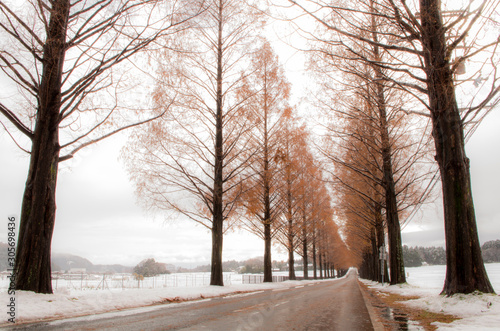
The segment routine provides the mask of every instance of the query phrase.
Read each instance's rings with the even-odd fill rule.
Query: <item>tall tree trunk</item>
[[[328,266],[329,257],[330,259],[328,252],[327,254],[326,250],[324,254],[323,265],[325,276],[325,278],[330,278]]]
[[[313,279],[317,279],[317,266],[316,259],[317,261],[316,250],[316,234],[313,239],[312,248],[313,269]]]
[[[320,249],[319,252],[318,257],[319,259],[318,264],[319,262],[320,274],[320,279],[323,279],[324,278],[322,260],[322,249]]]
[[[302,233],[303,239],[302,237],[303,253],[303,271],[304,279],[308,279],[308,245],[307,236],[306,221],[305,216],[304,216],[302,228]]]
[[[377,239],[376,234],[376,230],[374,226],[371,231],[370,239],[371,245],[370,262],[370,267],[371,271],[369,279],[375,281],[379,281],[380,277],[380,267],[379,252]]]
[[[16,259],[16,289],[21,290],[33,291],[39,293],[52,293],[51,278],[51,242],[54,228],[56,208],[55,196],[60,148],[59,143],[59,115],[61,104],[61,87],[65,50],[66,33],[70,4],[68,0],[53,1],[46,43],[43,50],[43,68],[39,94],[35,131],[33,137],[29,171],[23,199]]]
[[[379,253],[381,249],[385,246],[385,237],[383,219],[381,210],[382,208],[379,203],[376,208],[376,224],[375,224],[377,240],[377,252]],[[382,283],[382,274],[380,256],[378,255],[376,256],[378,264],[377,269],[377,281]],[[389,278],[387,270],[384,270],[384,281],[387,281]]]
[[[264,282],[272,282],[272,269],[271,246],[271,226],[272,222],[271,215],[270,190],[270,180],[269,161],[268,126],[267,124],[268,120],[267,97],[267,83],[266,85],[264,95],[264,143],[263,147],[264,153],[264,164],[263,185],[264,193],[263,191],[264,201],[264,241],[265,245],[264,258]]]
[[[272,282],[272,269],[271,248],[271,225],[269,222],[265,222],[267,223],[264,223],[264,240],[265,244],[264,259],[264,282]]]
[[[402,251],[402,246],[401,231],[398,212],[395,183],[393,175],[392,157],[391,144],[390,144],[384,88],[384,76],[379,65],[374,65],[375,78],[374,82],[375,86],[375,96],[379,119],[381,143],[381,149],[383,164],[383,182],[385,190],[385,195],[386,213],[389,243],[390,275],[392,285],[406,282],[405,275]],[[376,43],[378,40],[378,36],[375,15],[372,15],[372,38]],[[373,48],[374,60],[380,63],[381,59],[379,48],[376,44]],[[372,12],[375,12],[373,8],[373,2],[371,2]]]
[[[444,208],[447,269],[444,287],[442,293],[448,295],[452,295],[456,293],[470,293],[476,290],[487,293],[494,293],[485,269],[480,249],[473,202],[469,166],[469,160],[465,154],[463,126],[456,99],[452,70],[450,64],[450,55],[447,48],[441,13],[441,4],[439,0],[420,0],[420,6],[422,26],[422,38],[430,107],[436,153],[436,159],[439,166],[442,183],[443,202]]]
[[[391,285],[402,283],[406,283],[404,265],[402,250],[402,245],[401,232],[397,208],[397,203],[395,198],[394,181],[392,176],[392,172],[383,171],[386,172],[384,180],[390,182],[386,184],[386,211],[388,232],[389,250],[390,274],[390,281]]]
[[[293,248],[289,248],[288,251],[288,256],[289,274],[289,280],[296,280],[295,270],[294,259],[294,252]]]
[[[380,119],[383,163],[383,181],[385,192],[386,215],[388,232],[390,269],[390,276],[392,285],[406,282],[405,275],[402,248],[401,230],[400,225],[397,204],[395,182],[393,177],[392,156],[388,132],[388,127],[386,117],[386,113],[383,93],[381,84],[377,84],[379,96],[378,105]]]
[[[211,274],[210,285],[224,286],[223,280],[222,257],[223,242],[223,238],[222,221],[216,219],[214,214],[212,230],[212,244],[211,267]]]
[[[292,213],[292,196],[290,184],[288,182],[287,187],[287,210],[288,226],[287,230],[288,248],[288,253],[289,275],[289,280],[296,280],[295,270],[294,259],[294,253],[295,243],[294,245],[295,238],[294,227]]]
[[[212,237],[211,275],[210,285],[214,285],[223,286],[222,252],[223,244],[223,224],[224,220],[223,209],[223,164],[224,160],[223,141],[223,111],[222,74],[223,70],[222,65],[223,50],[222,46],[222,37],[223,5],[221,0],[219,6],[219,26],[218,35],[217,58],[217,84],[216,107],[216,125],[215,148],[214,177],[214,185]]]

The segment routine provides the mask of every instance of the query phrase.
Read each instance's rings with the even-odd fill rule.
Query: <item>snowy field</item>
[[[175,302],[193,299],[204,299],[227,294],[277,288],[287,288],[316,281],[289,281],[269,284],[241,284],[241,275],[234,274],[226,275],[231,282],[222,287],[213,287],[205,285],[206,275],[201,274],[182,279],[177,275],[177,287],[165,286],[165,278],[158,277],[153,281],[148,281],[144,284],[156,284],[150,288],[145,285],[133,288],[101,286],[79,289],[77,280],[71,280],[71,287],[58,281],[58,289],[51,295],[36,294],[31,292],[17,291],[14,297],[16,322],[34,321],[47,318],[52,319],[102,313],[104,312],[151,305],[162,302]],[[401,295],[419,296],[421,299],[411,300],[406,303],[412,307],[419,307],[432,311],[452,314],[463,319],[447,324],[438,324],[439,330],[500,330],[500,297],[496,295],[459,295],[449,298],[439,295],[444,283],[445,266],[428,266],[415,268],[407,268],[408,284],[397,286],[382,285],[367,281],[362,281],[380,292],[396,292]],[[489,277],[495,289],[500,292],[500,263],[486,265]],[[0,294],[0,301],[5,308],[12,298],[3,287]],[[9,316],[4,313],[2,323],[6,323]],[[158,309],[157,305],[144,309]],[[118,275],[116,283],[120,280]]]
[[[450,324],[439,323],[435,323],[439,330],[500,330],[500,296],[496,295],[480,295],[476,294],[466,295],[456,295],[451,297],[447,297],[439,295],[443,288],[445,276],[445,265],[441,266],[429,266],[410,268],[406,268],[408,284],[391,286],[385,285],[363,280],[365,284],[381,292],[393,292],[405,296],[419,296],[420,299],[410,300],[405,303],[410,307],[421,308],[429,311],[436,312],[441,312],[462,318]],[[500,263],[485,264],[490,281],[496,292],[500,294]]]

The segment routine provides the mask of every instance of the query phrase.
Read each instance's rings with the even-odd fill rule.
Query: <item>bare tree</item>
[[[132,179],[136,182],[138,195],[148,207],[174,211],[206,227],[212,232],[211,285],[223,286],[222,262],[223,234],[234,223],[233,215],[245,188],[242,183],[248,177],[247,166],[252,155],[250,131],[255,124],[245,108],[251,96],[245,86],[245,78],[250,72],[241,72],[241,67],[248,63],[247,55],[251,53],[259,18],[258,14],[252,7],[234,0],[212,0],[207,2],[208,9],[198,18],[196,28],[189,31],[180,46],[184,51],[180,53],[165,52],[160,59],[162,63],[155,95],[155,102],[159,106],[172,104],[176,105],[163,120],[140,129],[136,137],[124,153]],[[175,68],[171,69],[171,63],[175,63]]]
[[[298,126],[293,118],[288,118],[283,129],[284,139],[281,150],[277,156],[283,169],[281,174],[282,178],[281,197],[283,201],[283,213],[281,219],[281,224],[278,229],[277,240],[288,250],[289,275],[290,279],[295,279],[294,253],[297,253],[303,257],[304,274],[305,279],[309,277],[307,268],[312,250],[313,264],[316,264],[316,233],[317,227],[316,223],[320,222],[320,217],[328,204],[324,201],[329,201],[329,193],[324,188],[321,177],[321,173],[311,152],[308,141],[308,133],[304,126]]]
[[[16,261],[16,289],[52,294],[50,259],[50,249],[56,211],[55,194],[59,163],[72,157],[78,151],[124,129],[150,121],[157,116],[140,113],[139,108],[132,110],[123,107],[116,97],[124,82],[120,80],[119,64],[125,64],[129,59],[161,37],[171,35],[185,27],[184,23],[199,10],[173,3],[150,0],[135,1],[129,0],[118,1],[104,0],[88,2],[63,0],[33,1],[22,2],[23,11],[18,11],[14,4],[0,3],[0,30],[5,41],[0,52],[0,66],[3,72],[18,89],[19,95],[11,102],[4,100],[0,104],[0,111],[4,118],[1,123],[18,146],[30,154],[30,164],[22,206]],[[91,96],[99,94],[101,99],[110,102],[99,102]],[[27,138],[27,142],[14,133],[15,129]]]
[[[314,224],[318,210],[316,208],[315,201],[322,200],[322,197],[315,195],[320,192],[321,182],[321,175],[314,158],[308,147],[302,153],[299,159],[302,168],[300,173],[296,174],[299,178],[300,187],[297,191],[297,198],[300,202],[298,203],[299,215],[297,225],[299,229],[298,233],[298,237],[300,244],[297,248],[297,253],[303,257],[304,279],[309,279],[308,269],[310,253],[315,231]]]
[[[320,268],[320,278],[331,278],[335,277],[335,268],[337,271],[337,275],[341,275],[341,270],[346,270],[350,267],[358,265],[352,252],[347,246],[345,241],[341,236],[341,232],[340,225],[335,222],[334,217],[333,210],[329,210],[325,207],[322,211],[327,212],[321,214],[316,225],[317,231],[316,236],[316,240],[318,248],[318,260]]]
[[[393,284],[405,282],[405,277],[402,251],[400,219],[404,211],[422,204],[428,195],[424,188],[430,173],[426,156],[429,152],[428,140],[421,137],[427,132],[399,110],[406,100],[401,92],[386,83],[383,73],[379,67],[361,63],[342,50],[333,49],[320,44],[320,49],[313,61],[322,91],[318,94],[319,106],[324,109],[331,123],[326,126],[325,145],[319,149],[324,156],[332,165],[333,182],[342,190],[358,195],[365,203],[369,213],[362,218],[371,224],[364,235],[376,242],[372,256],[377,259],[377,251],[384,242],[383,231],[379,222],[380,209],[384,207],[389,241],[389,254],[391,262],[391,280]],[[377,48],[372,47],[372,57],[382,57]],[[354,174],[361,176],[358,183],[349,181]],[[341,209],[349,205],[344,201],[340,201]],[[384,198],[382,202],[379,197],[380,193]]]
[[[276,238],[279,243],[285,247],[288,253],[289,279],[293,280],[296,279],[295,272],[295,252],[300,244],[299,236],[300,226],[300,192],[302,185],[299,175],[303,170],[301,158],[307,150],[307,141],[308,133],[304,126],[299,126],[294,117],[289,116],[283,129],[284,137],[284,141],[283,146],[278,156],[279,162],[282,168],[282,179],[283,183],[281,191],[281,197],[284,211],[281,217],[281,226],[277,227],[281,229]]]

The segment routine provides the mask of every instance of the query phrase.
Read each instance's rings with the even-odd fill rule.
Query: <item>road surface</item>
[[[287,289],[278,289],[177,304],[169,304],[90,316],[26,325],[19,325],[10,329],[23,330],[213,330],[236,330],[240,331],[251,330],[350,330],[373,330],[369,313],[357,281],[355,272],[351,272],[345,279],[324,282]]]

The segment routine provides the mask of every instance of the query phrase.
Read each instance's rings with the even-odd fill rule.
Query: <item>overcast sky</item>
[[[488,115],[466,145],[466,151],[470,160],[473,195],[479,234],[481,244],[490,240],[500,239],[500,129],[500,111],[498,107]],[[419,245],[428,246],[437,245],[444,246],[444,223],[442,211],[442,200],[441,195],[434,203],[425,207],[423,214],[417,214],[403,232],[403,242],[411,246]]]
[[[154,216],[143,211],[136,203],[134,191],[122,164],[118,158],[123,139],[112,138],[86,151],[75,160],[62,165],[57,185],[57,215],[52,247],[54,252],[69,253],[86,257],[94,263],[115,263],[134,265],[146,257],[153,257],[160,261],[170,263],[209,263],[211,251],[211,237],[208,231],[187,220],[165,221],[160,213]],[[496,110],[489,115],[466,146],[471,163],[473,189],[479,233],[481,244],[489,240],[500,239],[500,170],[500,112]],[[0,172],[1,176],[0,207],[4,226],[0,228],[0,241],[6,241],[7,215],[19,215],[29,159],[19,152],[6,134],[0,130]],[[444,232],[440,198],[435,203],[427,206],[425,212],[417,214],[403,232],[403,243],[412,246],[444,246]],[[253,235],[242,233],[230,233],[225,237],[223,260],[235,259],[239,260],[263,255],[263,242]],[[275,250],[273,257],[286,260],[286,255]]]
[[[99,145],[85,149],[75,159],[62,163],[57,186],[57,213],[52,248],[54,252],[75,254],[87,258],[95,264],[107,264],[116,263],[133,266],[144,258],[153,257],[160,262],[175,263],[210,264],[211,246],[211,236],[208,230],[188,220],[164,220],[163,214],[150,215],[137,206],[133,186],[129,181],[122,162],[118,160],[119,152],[126,139],[122,136],[103,141]],[[481,243],[500,238],[500,109],[495,109],[483,122],[465,147],[471,162],[472,184],[480,239]],[[7,215],[20,216],[22,196],[26,179],[29,159],[19,151],[1,127],[0,130],[0,216],[3,220],[0,224],[0,241],[5,242],[7,238]],[[403,231],[403,243],[412,246],[444,246],[444,231],[441,197],[427,206],[413,218]],[[263,242],[254,235],[236,232],[225,235],[223,260],[240,260],[263,255]],[[286,67],[288,77],[294,84],[295,95],[300,95],[307,84],[297,63],[304,60],[293,48],[279,52]],[[286,254],[281,248],[274,248],[273,259],[286,260]]]

